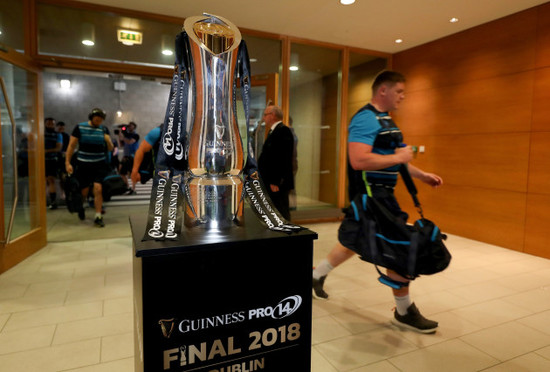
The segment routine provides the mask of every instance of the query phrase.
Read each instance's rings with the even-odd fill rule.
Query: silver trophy
[[[183,221],[188,228],[197,226],[209,229],[222,229],[243,223],[243,189],[242,172],[244,165],[243,147],[233,106],[233,101],[235,78],[235,70],[241,34],[234,24],[221,17],[206,14],[202,15],[185,19],[184,29],[188,36],[194,71],[194,118],[189,141],[188,159],[189,169],[186,191],[188,202]]]

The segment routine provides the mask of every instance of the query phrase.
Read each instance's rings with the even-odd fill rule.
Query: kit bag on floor
[[[66,204],[68,209],[70,213],[74,213],[78,211],[83,208],[82,201],[82,196],[80,188],[79,183],[74,174],[69,174],[65,179],[64,185],[64,189],[66,200]]]
[[[406,166],[402,166],[401,174],[419,212],[421,217],[412,225],[407,224],[403,219],[397,218],[383,205],[374,198],[366,194],[358,194],[350,204],[354,214],[361,227],[357,246],[361,259],[374,264],[394,271],[406,278],[411,280],[421,275],[428,275],[440,272],[447,268],[451,260],[451,256],[443,241],[447,238],[432,221],[425,219],[419,202],[416,196],[416,189]]]
[[[102,193],[104,201],[109,201],[112,196],[120,195],[128,191],[128,188],[122,177],[114,172],[113,172],[107,176],[103,179],[102,186]]]

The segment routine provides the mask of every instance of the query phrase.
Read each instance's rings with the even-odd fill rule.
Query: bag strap
[[[422,207],[418,199],[417,194],[417,190],[411,175],[410,174],[407,164],[401,164],[399,171],[402,178],[407,188],[407,189],[411,196],[414,204],[422,219],[424,219]]]
[[[366,173],[366,171],[362,171],[362,176],[365,186],[367,193],[368,196],[371,197],[372,197],[372,190],[371,192],[370,186],[367,180]]]
[[[411,282],[404,282],[398,281],[389,277],[388,275],[382,273],[376,264],[375,267],[380,276],[378,279],[380,283],[381,283],[390,287],[394,289],[400,289],[404,287],[408,287],[410,283]],[[415,278],[411,279],[412,280]]]

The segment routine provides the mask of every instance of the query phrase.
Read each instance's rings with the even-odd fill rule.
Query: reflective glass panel
[[[340,113],[339,101],[340,73],[340,51],[316,46],[297,44],[291,44],[290,97],[290,121],[297,138],[297,172],[295,176],[296,196],[296,209],[334,207],[337,203],[338,132]]]
[[[24,51],[24,36],[25,38],[23,27],[23,1],[19,0],[2,0],[0,3],[0,43],[22,52]]]
[[[2,133],[2,149],[4,216],[4,227],[6,235],[15,199],[16,193],[18,197],[14,217],[13,228],[11,234],[11,240],[26,233],[37,226],[37,189],[29,186],[36,184],[37,171],[36,156],[36,119],[33,114],[37,111],[34,98],[36,91],[36,75],[4,61],[0,61],[0,75],[4,83],[5,91],[0,91],[0,118]],[[14,121],[13,123],[7,110],[10,105]],[[15,137],[12,133],[15,128]]]
[[[83,10],[46,4],[37,4],[38,29],[39,37],[39,53],[43,55],[53,55],[104,61],[133,63],[145,65],[173,67],[174,62],[174,44],[176,35],[181,32],[182,26],[177,24],[123,16],[110,12]],[[123,38],[126,45],[119,41],[119,35]],[[120,31],[129,31],[124,33],[120,35]],[[142,43],[130,45],[133,42]]]

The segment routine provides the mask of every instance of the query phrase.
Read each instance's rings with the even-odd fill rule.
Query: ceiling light
[[[82,44],[86,45],[87,46],[91,46],[95,45],[95,27],[93,24],[89,23],[82,23]]]
[[[121,110],[119,108],[119,110],[117,110],[116,114],[118,118],[119,116],[119,119],[122,115],[123,114]]]
[[[291,56],[290,61],[290,65],[289,70],[292,71],[298,71],[299,69],[299,57],[297,53],[292,53]]]
[[[175,44],[174,37],[170,35],[164,34],[162,35],[161,46],[161,52],[163,55],[170,56],[174,54],[173,52],[174,44]]]
[[[397,39],[396,38],[395,43],[399,43],[398,44],[403,42],[403,40],[401,39]]]
[[[63,89],[69,89],[71,86],[71,75],[65,74],[57,74],[57,78],[59,82],[59,86]]]
[[[356,0],[340,0],[340,4],[345,5],[350,5],[356,2],[354,1]]]
[[[452,23],[456,23],[460,20],[459,19],[454,17],[450,19],[449,22]]]
[[[71,86],[71,81],[68,79],[61,79],[60,82],[60,87],[63,89],[69,89]]]
[[[259,61],[255,58],[250,58],[250,62],[253,63]]]

